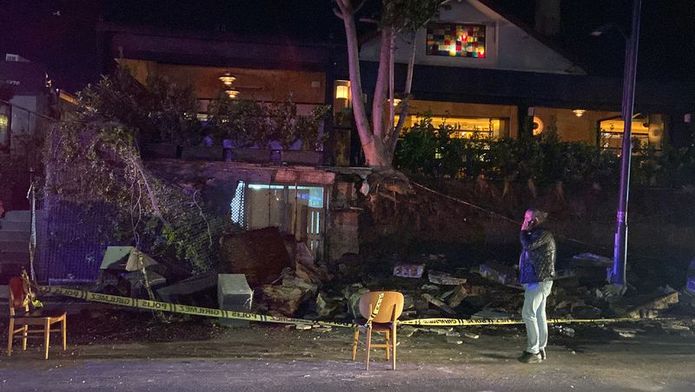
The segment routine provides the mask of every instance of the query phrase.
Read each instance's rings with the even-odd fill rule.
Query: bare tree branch
[[[363,7],[366,2],[366,0],[362,0],[354,9],[353,13],[357,13]]]

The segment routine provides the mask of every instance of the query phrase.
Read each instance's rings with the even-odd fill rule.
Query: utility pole
[[[622,294],[626,289],[626,273],[628,228],[627,219],[629,196],[630,173],[632,150],[631,129],[634,106],[637,61],[639,38],[640,20],[641,0],[633,0],[632,23],[630,34],[626,39],[626,48],[624,74],[624,81],[622,101],[622,114],[624,125],[621,154],[619,198],[616,220],[616,230],[614,240],[614,251],[613,266],[609,276],[609,282],[619,287]]]

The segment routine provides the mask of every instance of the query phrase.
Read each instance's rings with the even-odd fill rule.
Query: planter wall
[[[236,148],[226,150],[220,147],[193,146],[182,148],[173,144],[159,143],[148,143],[142,145],[142,154],[145,159],[172,159],[179,158],[183,160],[192,160],[221,161],[226,160],[256,163],[276,163],[301,164],[314,166],[323,165],[323,152],[317,151],[285,150],[275,150],[251,148]]]

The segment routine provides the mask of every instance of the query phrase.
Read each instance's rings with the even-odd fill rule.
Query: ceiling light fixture
[[[225,94],[226,94],[228,98],[233,99],[237,98],[237,97],[239,94],[239,90],[237,90],[233,88],[227,88],[229,89],[225,89]]]
[[[225,86],[230,87],[236,79],[236,77],[232,76],[230,72],[226,72],[218,78]]]
[[[582,117],[586,111],[587,110],[581,109],[575,109],[571,111],[578,117]]]

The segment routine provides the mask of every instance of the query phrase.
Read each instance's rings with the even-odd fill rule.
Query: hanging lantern
[[[239,91],[233,88],[227,88],[229,89],[225,89],[225,94],[229,97],[227,98],[233,99],[237,98],[238,94],[239,96]]]
[[[230,87],[236,79],[236,77],[232,76],[231,73],[227,72],[217,78],[225,85],[225,86]]]

